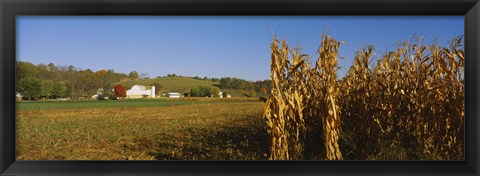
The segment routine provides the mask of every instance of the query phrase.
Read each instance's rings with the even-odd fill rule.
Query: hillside
[[[159,83],[164,87],[160,91],[161,93],[172,92],[177,92],[181,93],[188,92],[192,88],[198,86],[202,86],[214,88],[218,88],[216,85],[220,82],[214,82],[210,80],[200,80],[187,77],[168,77],[164,78],[144,79],[135,80],[122,81],[118,83],[122,85],[128,90],[134,85],[138,84],[147,86],[147,89],[150,89],[150,85],[154,83]],[[249,91],[243,90],[223,89],[219,89],[223,92],[226,92],[234,97],[246,97]]]

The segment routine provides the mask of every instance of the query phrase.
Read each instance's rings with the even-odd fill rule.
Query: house
[[[223,92],[219,91],[218,96],[221,98],[223,98]]]
[[[149,90],[147,90],[145,86],[141,85],[133,85],[131,89],[126,91],[126,94],[127,98],[155,98],[155,86],[151,86],[151,89]]]
[[[23,97],[22,96],[19,92],[16,92],[16,100],[18,101],[22,100]]]
[[[231,98],[231,95],[229,94],[226,95],[227,98]]]
[[[181,96],[181,94],[177,92],[168,92],[167,95],[167,97],[172,98],[180,98]]]

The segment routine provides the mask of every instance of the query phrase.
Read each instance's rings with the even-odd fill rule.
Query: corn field
[[[344,77],[340,80],[337,76],[339,54],[338,49],[343,43],[323,34],[321,44],[317,52],[318,56],[313,65],[310,56],[300,53],[300,47],[290,49],[286,42],[274,38],[271,44],[271,74],[272,84],[271,95],[265,105],[264,115],[270,140],[270,149],[269,160],[291,160],[314,159],[339,160],[345,159],[358,160],[462,160],[464,156],[464,63],[463,37],[453,38],[448,48],[439,46],[434,42],[430,45],[424,44],[421,38],[402,43],[396,50],[385,53],[380,58],[376,58],[373,46],[365,47],[355,54],[354,62]],[[376,65],[372,64],[372,60],[377,60]]]

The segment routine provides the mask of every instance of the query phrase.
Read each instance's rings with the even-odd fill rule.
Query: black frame
[[[102,1],[82,0],[0,0],[0,104],[0,175],[185,175],[319,175],[449,175],[478,176],[480,172],[480,150],[478,110],[479,91],[478,86],[480,62],[479,44],[480,40],[480,5],[479,0],[298,0],[166,0],[106,0]],[[465,139],[465,161],[15,161],[15,58],[16,54],[15,45],[15,15],[464,15],[465,19],[466,84],[465,111],[466,116]]]

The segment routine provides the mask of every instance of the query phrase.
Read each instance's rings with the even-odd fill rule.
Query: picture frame
[[[1,176],[14,175],[393,175],[449,175],[478,176],[480,172],[480,150],[478,110],[479,90],[478,84],[480,63],[477,58],[480,58],[479,48],[480,38],[480,4],[478,0],[323,0],[227,0],[138,0],[107,0],[103,1],[81,0],[0,0],[0,33],[1,37],[0,50],[1,55],[0,64],[0,170]],[[465,119],[465,161],[15,161],[15,99],[14,95],[15,87],[16,26],[14,18],[19,15],[249,15],[372,15],[465,15],[465,50],[466,54],[465,77]]]

